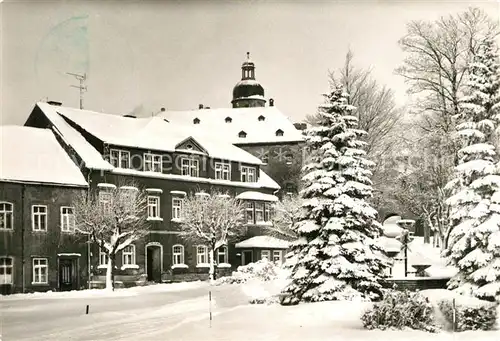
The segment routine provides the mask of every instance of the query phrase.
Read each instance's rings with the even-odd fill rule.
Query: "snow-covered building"
[[[166,110],[159,113],[158,117],[166,119],[171,123],[184,125],[192,128],[194,132],[213,134],[247,151],[262,161],[261,168],[275,180],[281,186],[285,193],[297,191],[300,173],[304,157],[304,138],[302,131],[306,125],[294,123],[276,107],[274,99],[270,99],[267,107],[264,88],[255,78],[255,63],[251,61],[247,52],[247,60],[242,63],[242,78],[233,88],[231,104],[233,108],[223,108],[211,109],[200,104],[198,110],[172,111]]]
[[[170,122],[162,117],[135,118],[64,107],[59,102],[36,103],[24,126],[16,129],[32,132],[35,137],[29,138],[21,134],[10,133],[8,140],[3,140],[3,149],[11,148],[22,139],[20,146],[28,150],[14,150],[29,159],[25,163],[15,159],[16,153],[10,153],[8,158],[2,157],[2,171],[0,181],[13,181],[19,177],[18,181],[29,181],[29,175],[38,187],[48,183],[57,188],[65,186],[100,194],[113,187],[134,181],[148,193],[148,205],[155,206],[148,210],[148,220],[151,225],[149,235],[121,252],[116,258],[117,280],[133,283],[144,273],[150,281],[191,279],[207,273],[208,247],[190,245],[179,237],[179,219],[182,212],[182,200],[188,193],[209,191],[215,189],[226,192],[245,202],[248,233],[239,243],[265,233],[265,226],[271,224],[271,205],[278,200],[276,193],[281,187],[262,170],[262,161],[229,141],[183,125]],[[26,216],[24,223],[14,223],[14,228],[0,231],[11,239],[2,238],[4,249],[0,249],[0,257],[11,257],[4,264],[14,270],[24,286],[14,285],[16,291],[75,289],[87,285],[89,276],[92,281],[103,282],[106,269],[106,259],[95,244],[88,247],[84,236],[78,245],[67,243],[68,238],[62,229],[72,217],[70,197],[42,190],[36,201],[26,201],[23,213],[18,210],[21,193],[8,192],[10,187],[2,182],[0,186],[0,202],[13,204],[1,206],[0,219],[2,226],[10,224],[20,216]],[[233,268],[267,257],[281,262],[286,254],[283,244],[263,238],[257,248],[254,244],[237,248],[232,244],[219,248],[216,257],[217,262]],[[32,251],[20,237],[41,214],[30,205],[46,205],[43,217],[44,230],[31,233],[37,237],[31,244],[40,246]],[[17,274],[17,263],[21,264],[23,257],[9,255],[23,247],[24,262],[44,259],[44,275],[36,281],[29,275],[38,276],[35,268],[24,266],[24,276]],[[34,169],[23,180],[24,169]],[[42,265],[33,263],[37,270]],[[40,168],[32,167],[30,161]],[[72,262],[62,261],[68,257]]]
[[[51,130],[17,126],[0,126],[0,292],[4,294],[27,291],[43,291],[56,288],[63,290],[77,289],[86,286],[87,268],[85,239],[70,233],[73,222],[71,218],[73,214],[72,204],[74,197],[87,189],[89,185],[80,170],[61,147]]]

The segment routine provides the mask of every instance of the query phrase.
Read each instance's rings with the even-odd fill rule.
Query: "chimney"
[[[204,107],[204,105],[203,104],[199,104],[199,109],[203,109]]]
[[[62,104],[62,102],[52,101],[47,101],[48,104],[55,106],[61,106]]]
[[[272,107],[274,106],[274,99],[270,98],[272,99],[269,99],[269,106]]]

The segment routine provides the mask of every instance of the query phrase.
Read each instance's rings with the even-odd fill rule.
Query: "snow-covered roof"
[[[188,138],[192,138],[205,149],[210,157],[258,165],[263,164],[258,158],[220,137],[220,129],[216,131],[217,135],[212,132],[206,132],[194,129],[190,126],[181,125],[174,122],[170,123],[161,117],[133,118],[61,106],[51,106],[52,110],[65,117],[102,141],[109,144],[114,145],[161,151],[175,151],[178,144]]]
[[[230,108],[208,109],[202,109],[186,111],[165,111],[159,115],[173,123],[186,125],[199,131],[207,131],[222,135],[228,141],[235,144],[272,143],[304,141],[304,138],[301,131],[295,128],[291,120],[274,106],[272,107]],[[276,130],[283,130],[283,136],[276,136]],[[239,137],[239,132],[246,132],[245,137]],[[195,124],[193,120],[198,118],[199,122]],[[259,120],[260,115],[264,117],[264,120]]]
[[[262,236],[255,236],[235,244],[235,248],[260,248],[281,249],[288,249],[289,245],[289,242],[270,236],[260,235]]]
[[[82,135],[68,124],[57,112],[55,106],[42,102],[37,103],[37,105],[42,111],[50,122],[56,127],[55,132],[57,134],[62,138],[65,143],[72,147],[75,151],[82,159],[87,168],[92,169],[109,170],[113,168],[110,163],[103,159],[102,155],[89,143],[86,140]]]
[[[52,184],[68,186],[88,186],[87,182],[79,169],[60,145],[51,130],[20,126],[0,126],[0,181],[35,183]]]
[[[226,180],[186,176],[175,174],[168,174],[156,172],[147,172],[131,169],[116,168],[110,172],[115,174],[139,176],[173,180],[209,184],[248,188],[255,189],[264,188],[276,190],[282,188],[264,172],[260,170],[260,176],[258,182],[245,182]]]
[[[266,194],[254,191],[246,191],[236,196],[237,199],[246,200],[251,200],[268,201],[273,202],[278,201],[278,199],[275,195]]]

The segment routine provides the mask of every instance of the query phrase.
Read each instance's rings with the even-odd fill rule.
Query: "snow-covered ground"
[[[0,301],[5,301],[29,299],[68,299],[102,297],[102,298],[113,297],[121,297],[136,296],[150,293],[175,292],[204,287],[208,287],[208,282],[196,281],[194,282],[189,282],[165,284],[158,284],[139,287],[134,287],[122,289],[117,289],[114,291],[103,289],[96,289],[59,292],[38,292],[26,294],[17,294],[0,297]]]
[[[376,340],[407,341],[420,340],[443,341],[468,341],[472,340],[499,341],[500,331],[455,333],[444,332],[433,334],[413,330],[397,331],[367,331],[363,327],[359,317],[371,303],[355,302],[326,302],[294,306],[266,305],[250,305],[247,300],[256,296],[278,293],[284,280],[266,282],[250,281],[244,284],[230,284],[212,287],[205,283],[199,283],[165,285],[121,290],[135,292],[138,296],[111,296],[104,300],[99,296],[89,297],[85,301],[75,300],[68,296],[60,300],[14,300],[0,301],[1,320],[0,331],[4,341],[34,341],[43,340],[66,341],[113,340],[136,341],[169,340],[240,340],[302,340],[324,341],[339,340]],[[212,291],[212,320],[210,323],[208,293]],[[85,315],[85,304],[91,304],[90,313]],[[435,291],[434,295],[443,296],[443,292]]]

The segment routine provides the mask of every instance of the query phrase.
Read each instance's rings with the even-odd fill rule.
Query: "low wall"
[[[209,279],[209,268],[196,268],[195,271],[181,268],[178,268],[162,274],[161,282],[182,282],[197,281],[199,280],[204,281]],[[215,268],[215,277],[217,278],[229,276],[232,274],[232,268]]]
[[[389,278],[384,280],[383,283],[384,288],[394,288],[394,287],[398,290],[407,290],[411,291],[431,289],[447,289],[447,284],[451,277],[442,277],[438,278],[432,277],[409,277],[407,278]]]

